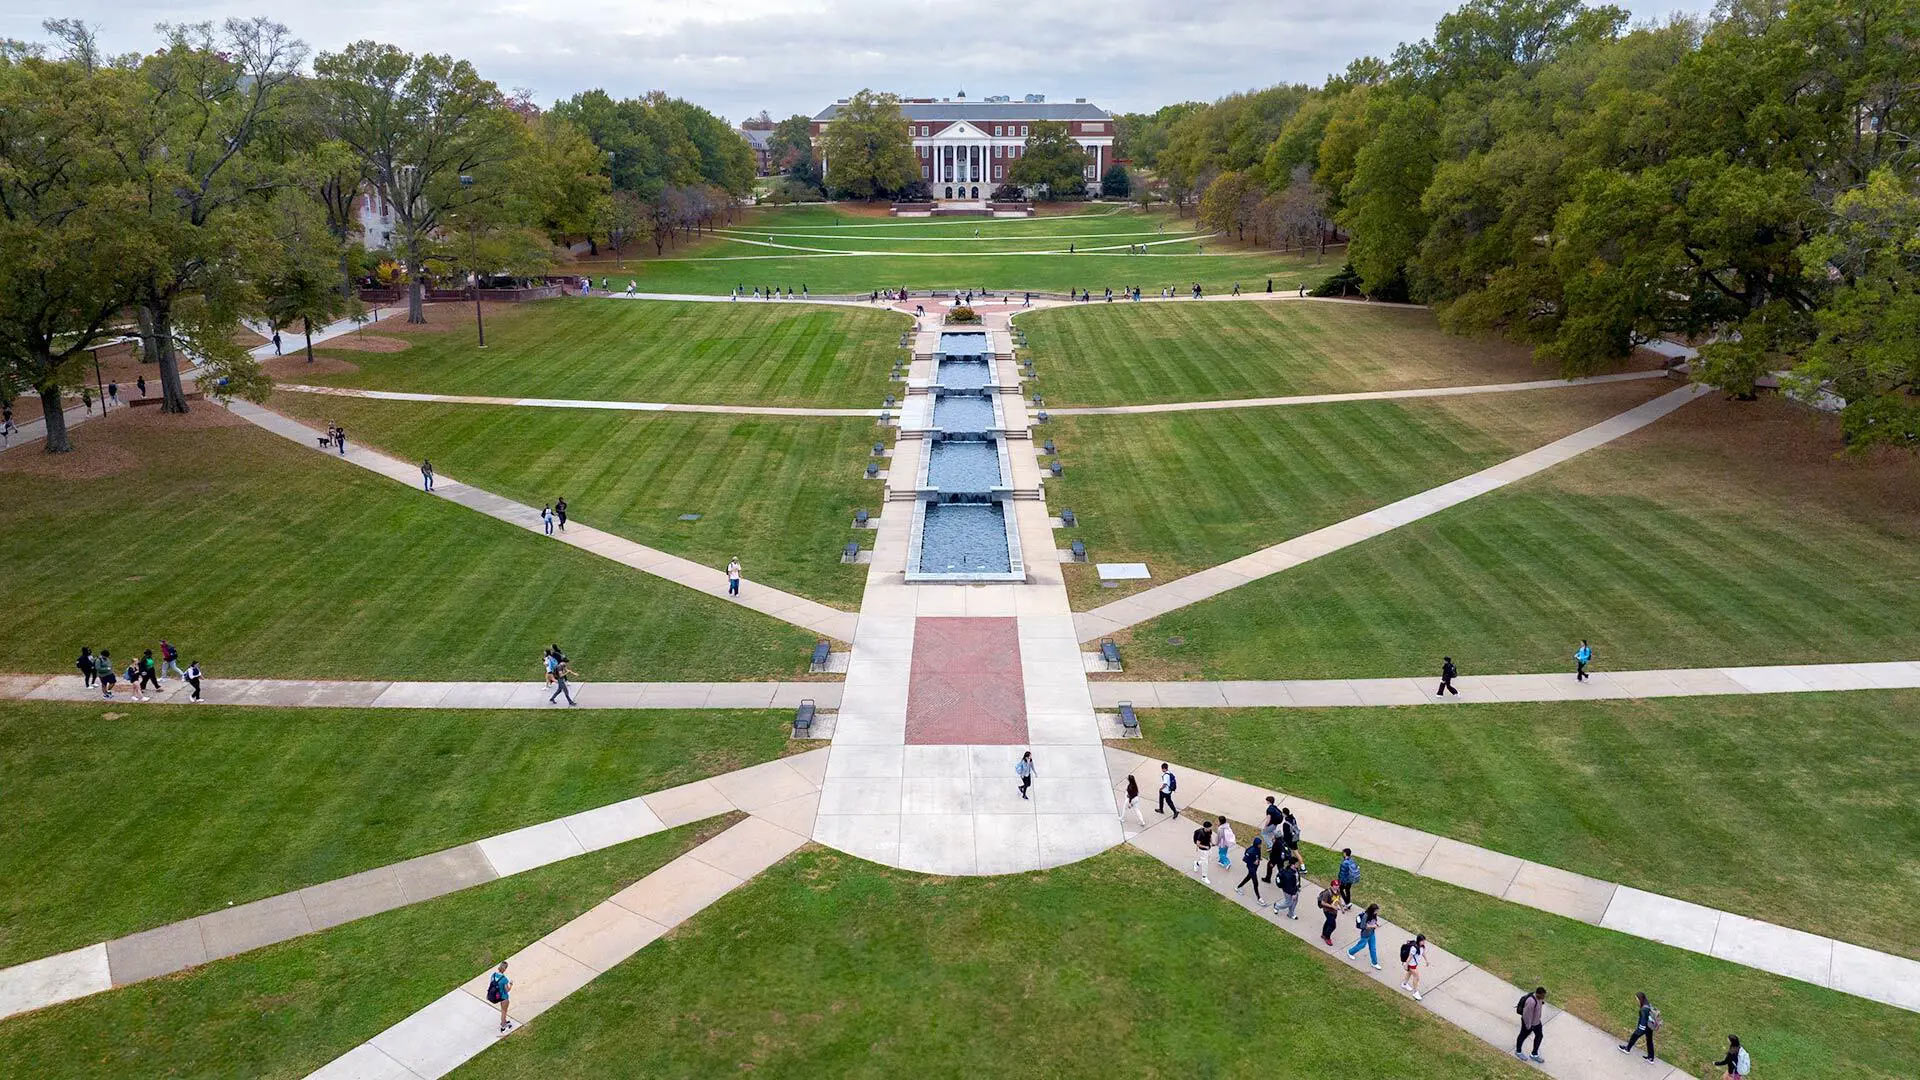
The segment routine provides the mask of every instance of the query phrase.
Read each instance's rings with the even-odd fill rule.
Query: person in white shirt
[[[1411,991],[1415,1000],[1421,1000],[1420,985],[1420,969],[1425,965],[1425,954],[1426,940],[1423,934],[1419,934],[1404,948],[1403,965],[1407,976],[1402,985],[1402,989]]]
[[[1230,850],[1231,846],[1236,842],[1236,837],[1229,822],[1223,818],[1215,833],[1219,864],[1224,868],[1231,867]]]

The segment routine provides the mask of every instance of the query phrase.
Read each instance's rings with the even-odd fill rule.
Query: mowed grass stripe
[[[574,520],[718,568],[738,554],[750,579],[850,609],[858,604],[867,568],[839,563],[838,552],[849,539],[871,542],[849,528],[856,508],[878,508],[879,484],[862,476],[874,442],[890,438],[872,419],[607,412],[325,398],[289,394],[275,404],[316,424],[335,418],[356,438],[409,460],[430,458],[445,474],[538,508],[564,495]],[[688,512],[702,515],[696,523],[678,520]]]
[[[1080,306],[1029,313],[1018,317],[1050,405],[1103,406],[1469,384],[1548,377],[1532,365],[1525,348],[1446,335],[1424,310],[1294,300],[1221,304],[1189,301],[1159,304],[1100,304],[1097,311]]]
[[[323,384],[437,393],[803,407],[877,407],[888,386],[887,376],[901,333],[912,325],[904,315],[883,310],[752,301],[725,304],[590,298],[558,299],[507,307],[489,316],[487,350],[474,348],[470,313],[454,305],[432,312],[430,331],[383,321],[377,334],[407,340],[410,348],[394,354],[334,349],[332,353],[360,368],[353,373],[294,377]]]

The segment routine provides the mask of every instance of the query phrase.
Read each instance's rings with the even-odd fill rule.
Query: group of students
[[[568,706],[578,706],[570,691],[570,681],[575,675],[568,658],[555,642],[543,652],[541,661],[547,685],[554,688],[549,698],[550,704],[557,704],[559,698],[564,696]]]
[[[541,517],[544,534],[549,536],[554,535],[556,523],[561,531],[565,531],[568,515],[568,504],[563,496],[556,499],[553,503],[542,506]]]
[[[769,286],[753,286],[750,295],[759,299],[793,299],[797,294],[789,285],[783,291],[781,287]],[[732,299],[736,300],[749,294],[748,288],[743,284],[737,284],[731,295]],[[803,284],[797,295],[804,300],[811,298],[807,286]]]
[[[346,436],[343,427],[330,420],[325,435],[321,442],[321,448],[324,449],[330,446],[337,449],[340,455],[344,457]]]
[[[160,641],[160,656],[156,658],[152,649],[146,649],[137,661],[129,663],[123,673],[116,672],[109,650],[103,649],[96,654],[90,647],[82,646],[75,665],[83,676],[83,686],[90,688],[98,683],[104,699],[114,699],[114,687],[123,675],[133,701],[147,701],[151,699],[143,692],[149,689],[159,690],[161,681],[169,670],[190,686],[192,702],[201,703],[201,669],[197,662],[191,662],[183,671],[178,664],[178,650],[163,637]]]
[[[1271,903],[1275,915],[1297,920],[1296,909],[1306,870],[1301,854],[1301,827],[1290,808],[1278,805],[1275,796],[1267,796],[1261,832],[1248,840],[1240,855],[1246,872],[1234,888],[1238,896],[1251,884],[1256,905],[1265,905],[1260,885],[1278,884],[1283,895]],[[1351,848],[1343,848],[1335,876],[1317,894],[1316,905],[1324,915],[1319,937],[1331,949],[1340,916],[1354,908],[1353,890],[1361,879],[1361,867]],[[1238,841],[1231,822],[1224,816],[1204,819],[1191,835],[1196,854],[1192,872],[1209,884],[1208,863],[1232,867],[1231,847]],[[1540,1064],[1547,990],[1541,985],[1520,998],[1514,1007],[1520,1023],[1513,1053],[1519,1059]],[[1629,1055],[1644,1039],[1646,1060],[1656,1060],[1655,1035],[1663,1026],[1660,1011],[1640,991],[1634,1030],[1618,1050]],[[1382,970],[1376,937],[1382,923],[1379,903],[1368,903],[1354,919],[1357,938],[1346,954],[1355,959],[1364,949],[1372,970]],[[1427,963],[1427,938],[1420,932],[1400,945],[1399,960],[1405,974],[1400,987],[1422,1001],[1421,974]],[[1743,1080],[1751,1074],[1751,1057],[1737,1035],[1729,1035],[1726,1055],[1711,1065],[1724,1068],[1726,1080]],[[1160,795],[1156,813],[1179,813],[1172,800],[1178,781],[1167,763],[1161,763]],[[1127,807],[1144,828],[1146,823],[1138,802],[1140,789],[1134,775],[1126,779]],[[1030,755],[1024,757],[1020,770],[1023,797],[1031,776]],[[1263,859],[1266,864],[1264,877],[1260,872]],[[1582,669],[1590,656],[1581,658]],[[1582,652],[1591,653],[1583,641]]]

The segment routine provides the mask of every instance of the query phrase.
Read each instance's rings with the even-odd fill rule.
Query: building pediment
[[[936,132],[934,138],[939,139],[966,140],[978,140],[990,138],[988,132],[966,121],[955,121]]]

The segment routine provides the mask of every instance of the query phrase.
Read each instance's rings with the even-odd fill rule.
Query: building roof
[[[1079,120],[1106,120],[1111,118],[1109,113],[1097,106],[1083,102],[980,102],[955,100],[932,102],[902,102],[899,107],[906,119],[912,122],[1038,120],[1056,121]],[[840,102],[829,106],[812,118],[817,122],[829,122],[836,116]]]
[[[737,129],[744,139],[756,150],[765,150],[769,148],[770,140],[774,133],[772,129],[759,129],[743,128]]]

